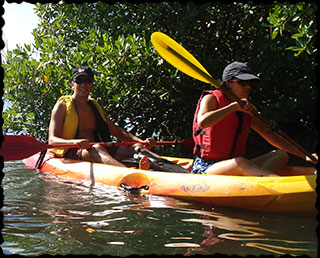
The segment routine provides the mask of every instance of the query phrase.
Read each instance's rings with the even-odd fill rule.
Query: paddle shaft
[[[131,146],[135,144],[149,145],[149,143],[143,142],[93,142],[88,144],[92,147],[94,145],[98,144],[106,148],[114,147],[127,146]],[[77,144],[46,144],[46,147],[42,150],[49,149],[60,149],[75,148],[79,148],[79,145]],[[155,145],[159,146],[173,145],[183,144],[185,142],[183,141],[162,141],[158,142],[155,142]]]
[[[49,144],[43,143],[30,136],[18,135],[4,135],[4,140],[1,147],[0,151],[0,155],[4,157],[4,161],[16,160],[20,160],[47,149],[58,149],[75,148],[79,148],[79,145],[74,143],[58,144]],[[144,142],[97,142],[95,143],[90,143],[90,147],[96,144],[99,144],[105,147],[109,147],[130,146],[138,143],[140,144],[147,145],[150,143]],[[189,140],[183,141],[163,141],[155,142],[155,145],[176,145],[180,144],[183,145],[187,145]]]
[[[173,54],[178,58],[183,61],[189,66],[190,66],[197,71],[200,75],[201,76],[206,78],[214,87],[219,89],[231,99],[237,101],[242,108],[245,104],[244,102],[229,90],[223,85],[221,85],[218,81],[214,79],[183,56],[179,53],[169,46],[167,46],[167,50]],[[297,143],[282,131],[278,128],[274,131],[294,146],[301,152],[305,155],[309,157],[311,160],[316,161],[316,159],[313,155],[300,145]],[[266,125],[270,125],[270,121],[269,121],[264,118],[255,110],[254,111],[253,109],[252,114],[259,119]]]

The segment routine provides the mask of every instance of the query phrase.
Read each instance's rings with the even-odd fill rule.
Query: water
[[[54,255],[65,255],[69,254],[82,255],[92,254],[97,255],[128,256],[133,254],[142,255],[170,255],[221,254],[246,256],[247,255],[268,255],[279,256],[283,254],[317,256],[316,214],[310,215],[275,214],[220,207],[215,207],[205,204],[188,202],[166,197],[135,195],[123,192],[115,188],[96,185],[92,188],[88,182],[78,182],[59,179],[47,174],[38,173],[34,170],[26,169],[21,162],[6,162],[4,169],[5,175],[2,182],[2,186],[4,190],[4,206],[2,210],[4,217],[2,235],[4,240],[2,247],[4,254],[18,254],[26,256],[32,256],[45,254]]]

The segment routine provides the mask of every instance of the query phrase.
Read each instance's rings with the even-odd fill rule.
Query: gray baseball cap
[[[222,79],[224,81],[229,80],[233,78],[236,78],[240,80],[259,80],[259,77],[258,77],[251,72],[249,68],[246,64],[241,62],[236,61],[226,66],[223,72]]]

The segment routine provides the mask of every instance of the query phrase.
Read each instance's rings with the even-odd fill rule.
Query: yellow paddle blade
[[[198,60],[183,47],[174,40],[165,34],[160,32],[154,32],[151,37],[151,41],[154,47],[161,57],[169,63],[184,73],[194,78],[207,83],[212,84],[215,88],[220,88],[221,84],[216,80],[212,78],[212,77],[207,71],[198,61]]]

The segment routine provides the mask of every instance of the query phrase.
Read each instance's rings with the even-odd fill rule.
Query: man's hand
[[[154,147],[156,142],[154,138],[148,138],[143,142],[146,142],[148,144],[144,146],[149,149]]]
[[[78,148],[85,149],[89,149],[91,147],[90,144],[89,140],[87,139],[75,139],[74,142],[76,144],[80,147]]]

